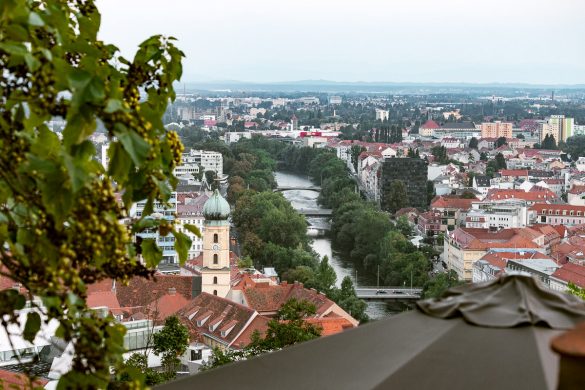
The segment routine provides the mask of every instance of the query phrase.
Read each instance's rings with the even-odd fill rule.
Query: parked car
[[[376,294],[387,294],[387,291],[383,290],[378,290],[377,289]]]

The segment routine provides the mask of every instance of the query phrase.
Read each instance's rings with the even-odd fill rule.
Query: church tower
[[[229,245],[230,241],[229,234],[229,223],[230,207],[228,203],[219,193],[217,188],[212,195],[206,202],[203,207],[203,212],[205,219],[204,223],[203,242],[203,261],[201,273],[202,275],[202,291],[225,298],[228,294],[230,290],[230,257]]]

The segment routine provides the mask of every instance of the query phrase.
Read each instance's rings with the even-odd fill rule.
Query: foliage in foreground
[[[143,42],[132,60],[121,58],[116,47],[97,40],[101,17],[92,0],[65,1],[57,0],[3,0],[0,4],[0,142],[2,149],[0,156],[0,256],[2,274],[21,284],[27,292],[26,297],[13,290],[0,291],[0,311],[6,324],[17,322],[15,311],[23,308],[27,298],[41,297],[43,317],[34,311],[29,313],[23,336],[31,342],[43,324],[59,321],[57,336],[73,344],[75,352],[71,371],[61,378],[60,386],[64,388],[105,387],[110,380],[110,367],[119,367],[122,362],[124,327],[111,317],[104,318],[86,308],[85,298],[88,285],[106,278],[115,279],[122,283],[136,276],[149,277],[151,270],[163,257],[153,240],[144,240],[140,248],[135,248],[131,238],[134,233],[150,228],[174,235],[177,251],[184,262],[190,243],[187,236],[174,230],[167,222],[147,218],[156,202],[166,202],[176,181],[171,174],[181,158],[182,146],[176,133],[165,129],[161,119],[169,101],[175,98],[172,83],[180,78],[182,52],[173,45],[172,38],[154,36]],[[89,139],[99,123],[110,140],[108,172],[95,159],[96,151]],[[143,217],[127,228],[118,222],[128,214],[131,203],[146,199],[147,203]],[[63,118],[67,123],[59,137],[46,125],[53,118]],[[136,259],[136,249],[142,250],[146,268]],[[121,204],[115,198],[114,189],[123,194]]]

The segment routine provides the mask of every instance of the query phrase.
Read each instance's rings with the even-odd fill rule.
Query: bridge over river
[[[360,286],[356,286],[355,289],[357,297],[361,299],[370,300],[417,300],[421,298],[422,288],[390,287],[386,286],[374,287],[368,286],[364,287]]]
[[[280,186],[273,190],[275,192],[280,192],[297,190],[299,191],[304,190],[309,191],[320,192],[322,187],[318,186]]]

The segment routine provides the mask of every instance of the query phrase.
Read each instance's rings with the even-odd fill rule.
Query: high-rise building
[[[340,96],[330,96],[329,99],[329,104],[333,105],[334,104],[341,104],[342,102],[342,97]]]
[[[166,268],[170,265],[175,265],[175,268],[167,269],[170,271],[178,271],[178,256],[174,246],[175,242],[174,236],[170,233],[163,237],[157,229],[147,229],[141,233],[137,233],[136,236],[145,239],[153,239],[161,250],[163,257],[158,267]],[[177,195],[174,191],[166,204],[154,202],[153,209],[152,218],[157,218],[164,219],[170,222],[174,221],[177,210]],[[143,212],[147,202],[148,201],[144,200],[133,204],[128,214],[132,218],[138,218],[142,217]]]
[[[389,112],[388,110],[376,109],[376,120],[384,121],[389,119]]]
[[[502,122],[498,121],[491,123],[492,122],[481,123],[481,138],[498,138],[503,137],[508,138],[512,138],[512,130],[513,124],[508,122]]]
[[[217,152],[201,150],[197,150],[191,149],[189,153],[183,154],[182,163],[185,165],[193,165],[193,164],[202,166],[202,172],[210,171],[214,171],[218,177],[223,177],[223,158],[221,153]]]
[[[225,298],[228,294],[230,290],[231,273],[230,270],[230,239],[229,235],[230,225],[228,220],[230,213],[230,207],[227,201],[216,190],[213,194],[206,202],[203,207],[203,214],[205,218],[204,224],[203,241],[203,265],[201,270],[202,282],[202,292],[204,292]]]
[[[382,164],[382,169],[380,191],[380,196],[382,208],[387,210],[388,197],[391,190],[392,182],[399,180],[405,184],[408,198],[408,207],[426,208],[427,204],[426,194],[428,166],[426,162],[419,158],[390,158],[384,160]]]
[[[565,115],[551,115],[546,122],[540,125],[540,140],[543,141],[547,135],[551,135],[555,139],[556,143],[561,141],[565,141],[573,135],[574,127],[574,118],[566,118]]]
[[[293,116],[291,118],[291,126],[293,131],[296,130],[298,130],[298,119],[294,113]]]

